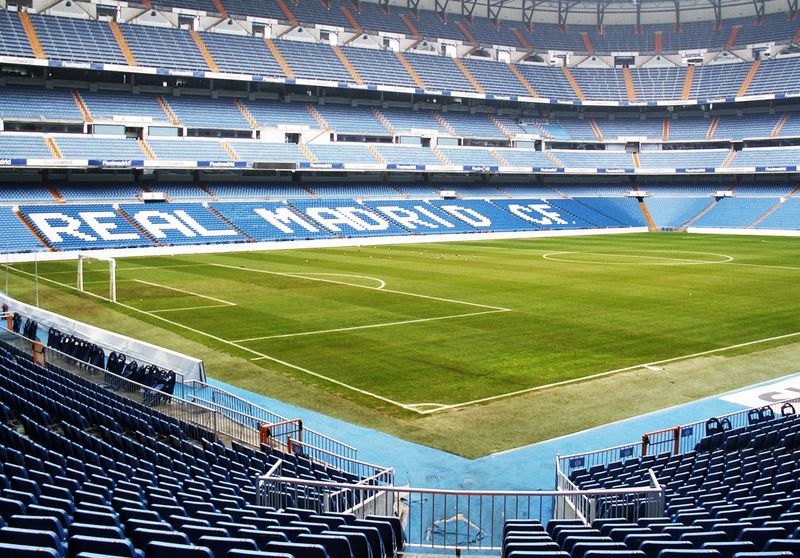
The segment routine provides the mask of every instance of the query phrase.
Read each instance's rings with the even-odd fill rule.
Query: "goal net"
[[[111,302],[117,302],[116,279],[116,260],[113,258],[103,257],[99,257],[87,254],[78,254],[77,284],[78,290],[82,292],[88,293]]]

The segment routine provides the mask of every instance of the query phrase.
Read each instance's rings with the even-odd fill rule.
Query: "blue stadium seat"
[[[60,558],[61,554],[54,549],[45,547],[30,546],[8,543],[0,543],[0,554],[5,558]]]
[[[135,549],[130,541],[126,539],[114,539],[77,535],[68,538],[68,551],[67,558],[75,558],[79,553],[84,552],[100,554],[104,554],[120,558],[143,558],[143,553]]]
[[[205,547],[190,545],[183,545],[153,541],[148,544],[145,550],[145,558],[162,558],[166,556],[173,558],[215,558],[211,551]]]

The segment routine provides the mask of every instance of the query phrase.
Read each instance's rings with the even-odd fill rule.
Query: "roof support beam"
[[[680,31],[681,25],[681,15],[680,0],[673,0],[674,7],[675,11],[675,29]]]
[[[522,20],[523,22],[529,30],[531,29],[533,17],[535,9],[538,4],[537,0],[522,0]],[[796,3],[799,0],[795,0]]]
[[[487,16],[490,20],[497,21],[500,17],[500,12],[505,5],[507,0],[487,0]]]
[[[722,17],[722,0],[708,0],[712,7],[714,11],[715,22],[717,26],[721,23]]]
[[[417,11],[420,0],[407,0],[407,8],[411,11],[416,15],[417,15]],[[388,8],[388,0],[386,3]]]
[[[435,9],[436,13],[441,14],[439,15],[445,16],[447,8],[449,4],[449,0],[435,0]]]
[[[798,0],[787,0],[788,7],[789,9],[790,15],[794,16],[797,12],[798,8]]]
[[[477,7],[478,0],[461,0],[461,11],[462,17],[468,18],[471,21],[476,5]]]
[[[754,8],[757,20],[760,21],[764,17],[765,13],[765,0],[753,0]]]
[[[607,5],[599,1],[596,6],[596,24],[599,29],[603,26],[605,13]],[[638,3],[637,6],[638,9]]]

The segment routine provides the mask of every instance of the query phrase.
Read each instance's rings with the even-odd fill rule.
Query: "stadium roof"
[[[524,22],[550,20],[557,15],[558,21],[564,23],[569,15],[583,15],[582,22],[586,21],[586,16],[599,17],[602,23],[605,14],[626,15],[628,20],[639,15],[651,22],[673,23],[676,19],[676,12],[680,12],[680,19],[686,21],[725,19],[737,17],[757,17],[768,13],[783,12],[793,12],[797,10],[798,0],[521,0],[361,0],[384,4],[465,15]]]

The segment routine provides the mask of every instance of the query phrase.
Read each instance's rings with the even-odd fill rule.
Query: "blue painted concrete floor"
[[[555,439],[471,460],[411,442],[377,431],[349,423],[238,388],[209,378],[210,384],[229,391],[256,404],[288,417],[302,417],[305,424],[320,432],[330,435],[358,449],[359,460],[395,468],[397,485],[408,484],[414,487],[428,488],[478,490],[554,490],[556,456],[592,451],[638,441],[644,433],[705,420],[710,417],[741,410],[744,406],[721,400],[723,396],[753,388],[753,386],[613,423]],[[800,378],[800,373],[759,384],[765,386],[791,378]]]

